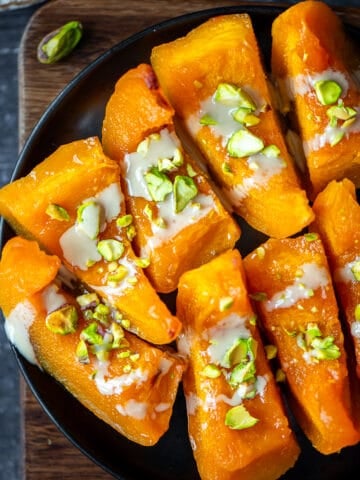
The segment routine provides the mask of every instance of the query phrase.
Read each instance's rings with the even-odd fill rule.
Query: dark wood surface
[[[39,8],[31,19],[24,34],[19,53],[19,138],[21,146],[48,104],[78,72],[110,47],[133,33],[162,20],[192,11],[218,6],[239,4],[243,2],[194,0],[190,1],[171,0],[108,0],[101,2],[97,0],[54,0]],[[21,386],[21,399],[23,415],[24,455],[24,477],[28,480],[83,479],[111,479],[109,475],[96,466],[71,444],[57,429],[48,418],[23,382]],[[73,18],[82,21],[85,29],[84,37],[76,50],[65,60],[55,65],[47,66],[39,64],[36,58],[36,47],[39,41],[45,34]]]

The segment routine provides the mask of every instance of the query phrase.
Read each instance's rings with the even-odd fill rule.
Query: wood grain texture
[[[224,5],[238,5],[242,2],[193,0],[189,1],[155,0],[107,0],[103,3],[96,0],[55,0],[45,4],[33,16],[24,33],[19,54],[19,143],[21,147],[46,107],[71,79],[85,67],[109,48],[134,33],[163,20],[193,11]],[[68,480],[72,479],[105,480],[112,478],[87,458],[63,436],[45,414],[28,388],[22,380],[23,427],[24,445],[24,462],[23,477],[27,480]],[[36,47],[43,36],[68,21],[74,19],[80,20],[84,26],[84,36],[76,50],[65,60],[54,65],[44,66],[36,60]]]

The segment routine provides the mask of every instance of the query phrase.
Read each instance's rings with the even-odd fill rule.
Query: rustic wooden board
[[[76,74],[110,47],[130,35],[162,20],[193,11],[224,5],[238,5],[242,2],[191,0],[187,1],[155,0],[107,0],[103,2],[96,0],[54,0],[45,4],[34,14],[24,34],[19,54],[19,142],[21,147],[33,127],[49,103]],[[24,446],[23,455],[24,462],[23,477],[28,480],[85,479],[90,480],[111,478],[73,446],[57,429],[42,410],[26,385],[22,382],[21,388],[22,392]],[[82,21],[84,28],[84,37],[76,50],[66,60],[55,65],[47,66],[39,64],[36,58],[36,47],[39,41],[45,34],[73,18]]]

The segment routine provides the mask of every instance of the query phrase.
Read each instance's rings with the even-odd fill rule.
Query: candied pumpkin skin
[[[358,147],[360,135],[359,130],[359,114],[353,117],[352,124],[347,125],[340,117],[330,123],[329,116],[330,107],[340,104],[336,101],[323,105],[315,93],[315,85],[317,81],[335,81],[342,89],[340,100],[346,108],[357,109],[360,104],[360,90],[353,76],[353,69],[357,68],[359,57],[344,30],[340,17],[324,2],[316,1],[303,1],[289,8],[276,18],[272,27],[272,72],[283,95],[286,110],[291,110],[296,119],[293,123],[293,128],[298,129],[304,148],[311,184],[310,188],[312,199],[332,180],[348,177],[359,187],[360,183],[360,156]]]
[[[321,236],[330,263],[335,289],[338,294],[338,298],[346,317],[348,334],[354,346],[356,359],[356,372],[360,378],[360,318],[357,312],[357,306],[360,302],[360,285],[358,272],[360,257],[360,207],[356,199],[355,185],[349,180],[345,178],[343,181],[331,181],[324,190],[317,195],[313,206],[316,216],[311,228]]]
[[[277,388],[263,350],[263,346],[257,328],[253,325],[254,315],[247,295],[240,254],[235,250],[223,253],[205,265],[185,273],[180,279],[177,301],[177,314],[184,324],[184,329],[178,339],[179,350],[189,357],[189,366],[184,375],[183,381],[185,394],[187,401],[188,427],[196,461],[202,479],[233,480],[239,478],[268,480],[277,478],[294,465],[299,453],[299,448],[290,429]],[[206,369],[214,365],[214,357],[218,354],[211,350],[217,348],[226,354],[221,342],[230,346],[232,341],[246,337],[254,340],[257,346],[255,363],[258,386],[256,395],[251,399],[244,399],[242,403],[250,414],[258,420],[257,424],[242,430],[232,429],[225,425],[225,420],[228,410],[242,400],[235,401],[237,388],[231,387],[223,375],[212,376],[205,374]]]
[[[176,111],[190,136],[202,153],[210,172],[235,212],[242,217],[253,227],[270,236],[282,238],[298,232],[312,221],[313,216],[305,191],[301,189],[300,182],[282,134],[277,115],[273,108],[271,96],[261,62],[257,43],[249,16],[245,14],[231,14],[213,18],[194,29],[184,37],[154,47],[151,56],[151,62],[164,92]],[[218,87],[224,84],[236,89],[241,89],[253,102],[254,112],[245,128],[241,121],[230,123],[229,119],[235,112],[227,112],[226,119],[216,102]],[[240,158],[229,150],[230,142],[238,130],[249,132],[262,141],[264,147],[275,145],[278,151],[272,154],[252,151]],[[287,208],[290,203],[293,209]],[[284,221],[278,222],[279,217]]]
[[[149,260],[149,264],[146,269],[146,274],[158,292],[167,293],[175,290],[182,273],[206,262],[218,254],[234,246],[240,235],[240,228],[224,208],[210,186],[209,182],[190,156],[184,150],[175,132],[174,121],[174,111],[162,94],[151,66],[146,64],[141,64],[120,76],[114,91],[107,104],[103,127],[102,140],[105,152],[121,165],[123,185],[128,212],[132,215],[137,234],[132,242],[137,254]],[[142,191],[139,187],[140,179],[153,167],[163,160],[160,155],[162,151],[168,153],[170,141],[179,157],[177,165],[171,164],[168,171],[164,166],[161,171],[173,184],[180,176],[187,179],[197,190],[196,195],[182,212],[174,212],[174,192],[169,193],[161,202],[156,202],[150,196],[145,184]],[[144,146],[143,142],[147,142],[146,149],[157,148],[159,159],[148,158],[146,151],[137,152],[138,146]],[[155,222],[159,218],[165,223],[159,228]]]
[[[0,213],[7,220],[17,233],[36,240],[49,252],[58,256],[63,262],[79,279],[120,310],[130,322],[130,329],[145,339],[156,344],[166,344],[174,340],[181,329],[181,324],[160,299],[146,277],[141,267],[136,264],[136,258],[128,239],[129,229],[116,226],[116,220],[125,215],[125,206],[119,178],[120,174],[119,165],[104,155],[100,142],[96,137],[83,140],[75,141],[60,147],[26,176],[3,187],[0,191]],[[98,217],[91,213],[91,219],[83,222],[92,228],[97,220],[97,237],[92,239],[79,228],[79,220],[83,205],[91,207],[91,203],[99,208]],[[65,209],[64,218],[48,210],[48,206]],[[104,258],[98,249],[101,240],[103,244]]]
[[[168,428],[177,390],[185,365],[185,361],[171,351],[161,350],[148,344],[130,333],[124,332],[124,347],[112,351],[106,359],[100,360],[91,352],[87,361],[79,361],[76,357],[77,348],[84,329],[90,325],[83,317],[78,303],[72,295],[62,289],[54,280],[60,266],[60,260],[41,251],[36,243],[15,236],[4,247],[0,264],[0,304],[9,326],[6,330],[12,333],[11,340],[20,341],[16,346],[21,348],[24,341],[19,336],[24,336],[21,326],[23,322],[27,323],[26,330],[34,352],[34,359],[50,374],[63,384],[66,389],[97,416],[129,439],[145,446],[154,445]],[[52,332],[47,328],[45,320],[52,308],[61,308],[61,303],[68,306],[74,306],[79,314],[76,330],[72,333],[64,335]],[[125,355],[121,358],[118,353],[131,351],[131,358]]]
[[[324,249],[320,239],[307,236],[302,236],[297,238],[280,240],[270,239],[256,250],[245,257],[244,262],[250,293],[255,302],[267,335],[272,343],[277,346],[279,360],[286,377],[291,392],[290,401],[292,410],[300,425],[316,449],[324,454],[334,453],[349,445],[353,445],[359,442],[360,436],[354,425],[352,417],[352,402],[350,391],[343,334],[338,316],[338,310]]]

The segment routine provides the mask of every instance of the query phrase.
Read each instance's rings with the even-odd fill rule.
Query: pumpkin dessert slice
[[[251,295],[255,301],[267,336],[278,349],[278,357],[289,388],[289,400],[295,417],[315,448],[323,454],[335,453],[347,446],[356,444],[360,439],[360,435],[354,426],[353,411],[343,334],[338,316],[338,310],[327,261],[322,243],[315,233],[291,239],[270,239],[244,258],[244,265]]]
[[[332,181],[327,186],[316,198],[314,203],[315,221],[310,227],[318,232],[323,242],[329,261],[335,288],[338,294],[338,299],[347,320],[347,329],[355,350],[357,374],[360,378],[360,207],[356,199],[356,194],[354,185],[348,178],[341,181]]]
[[[319,1],[305,1],[292,6],[276,18],[272,27],[272,72],[282,96],[284,113],[289,111],[293,126],[299,135],[302,143],[311,182],[311,197],[315,196],[332,180],[347,177],[360,187],[360,87],[355,75],[360,63],[359,53],[355,51],[344,31],[341,20],[329,6]]]
[[[165,95],[174,108],[184,128],[204,157],[206,165],[223,194],[235,212],[242,217],[254,228],[270,236],[282,238],[294,234],[310,223],[313,217],[305,191],[301,189],[292,159],[289,154],[272,101],[250,17],[244,13],[215,17],[194,29],[184,37],[154,47],[151,56],[151,62]]]
[[[133,441],[145,446],[154,445],[168,429],[174,401],[185,364],[184,360],[174,353],[151,346],[122,328],[119,312],[108,308],[95,293],[85,293],[75,298],[69,291],[64,289],[57,278],[60,265],[59,257],[46,255],[35,242],[14,236],[4,247],[0,264],[0,305],[5,317],[5,328],[10,340],[27,360],[38,365],[54,377],[89,410],[120,433]]]
[[[184,274],[180,279],[177,302],[177,312],[185,327],[178,339],[178,348],[189,360],[189,366],[184,375],[183,382],[187,406],[189,436],[200,475],[203,480],[234,480],[240,478],[251,480],[268,480],[278,478],[294,465],[299,454],[299,449],[285,415],[279,392],[266,358],[253,311],[248,298],[240,254],[236,249],[222,254],[205,265]]]
[[[60,147],[26,176],[3,187],[0,191],[0,213],[17,232],[31,239],[35,239],[50,253],[57,255],[69,270],[75,274],[86,285],[88,289],[98,293],[104,300],[118,309],[124,315],[124,325],[142,338],[156,344],[167,344],[175,339],[181,328],[179,320],[171,314],[165,304],[161,301],[142,270],[143,259],[135,257],[129,240],[136,234],[135,229],[126,215],[124,199],[120,184],[120,173],[118,164],[105,156],[99,141],[96,137],[75,141]]]
[[[127,210],[132,216],[137,233],[133,243],[136,252],[149,261],[145,271],[157,291],[164,293],[170,292],[176,289],[181,274],[206,262],[218,254],[233,247],[240,235],[239,227],[217,198],[205,176],[199,169],[189,155],[185,152],[175,131],[173,118],[174,112],[163,96],[152,68],[144,63],[125,73],[117,82],[115,90],[107,104],[103,125],[102,142],[105,153],[119,162],[121,166]]]

